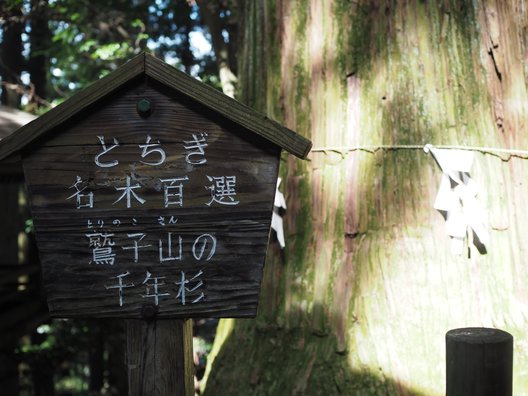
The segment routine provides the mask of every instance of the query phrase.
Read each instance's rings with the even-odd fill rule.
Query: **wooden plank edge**
[[[302,159],[306,158],[312,146],[312,142],[308,139],[285,127],[275,121],[247,106],[202,83],[147,53],[145,59],[145,72],[147,76],[187,96],[193,100],[234,122],[243,126],[252,132],[268,140],[294,155]]]
[[[19,151],[29,144],[49,131],[84,110],[113,92],[129,81],[143,74],[145,69],[145,53],[141,53],[133,58],[117,69],[106,76],[95,82],[51,110],[27,124],[23,126],[13,133],[0,141],[0,161]]]
[[[254,319],[257,315],[257,309],[256,305],[254,309],[234,312],[231,310],[224,310],[221,312],[208,313],[210,312],[189,313],[173,314],[175,313],[160,314],[156,315],[155,320],[185,319],[218,318]],[[65,313],[64,310],[51,310],[48,303],[49,314],[51,318],[58,319],[114,319],[137,320],[143,319],[140,312],[135,313],[121,314],[110,313],[106,314],[84,313],[75,313],[69,312]]]

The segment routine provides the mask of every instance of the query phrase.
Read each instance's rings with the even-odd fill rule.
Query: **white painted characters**
[[[192,191],[196,191],[196,179],[193,187],[191,183],[191,177],[187,174],[170,174],[171,167],[165,164],[168,156],[160,141],[152,138],[150,134],[146,134],[144,143],[138,144],[138,157],[139,163],[156,167],[163,165],[162,171],[164,176],[157,179],[159,182],[149,191],[148,187],[137,174],[141,174],[134,164],[129,171],[119,175],[115,175],[116,169],[112,172],[111,183],[108,173],[95,173],[103,176],[107,180],[99,181],[91,173],[87,181],[77,174],[75,181],[69,188],[76,191],[65,199],[70,200],[75,198],[76,209],[94,209],[97,203],[94,191],[103,195],[101,202],[107,202],[105,191],[109,186],[119,193],[112,205],[129,209],[145,204],[151,199],[153,192],[163,192],[157,195],[161,201],[155,202],[154,206],[163,204],[164,208],[185,206],[185,186],[189,184]],[[198,172],[202,184],[209,194],[203,192],[202,197],[193,196],[191,202],[192,206],[203,205],[208,207],[215,206],[234,206],[240,203],[237,193],[237,175],[220,175],[212,176]],[[186,163],[194,166],[207,164],[205,149],[208,145],[206,131],[198,134],[193,133],[191,140],[183,140],[184,158]],[[97,167],[108,169],[120,165],[118,154],[127,145],[122,145],[115,137],[111,138],[112,143],[107,143],[105,136],[97,136],[101,149],[99,153],[94,156],[94,161]],[[180,153],[176,158],[182,158]],[[148,176],[146,180],[153,180]]]
[[[184,148],[187,152],[185,159],[188,164],[195,165],[201,165],[207,163],[207,158],[206,160],[204,148],[208,146],[206,141],[207,133],[201,133],[199,134],[192,134],[193,139],[188,141],[184,141]]]
[[[151,273],[147,270],[146,276],[141,285],[145,285],[146,294],[140,296],[143,298],[152,298],[155,306],[158,306],[160,297],[170,296],[170,293],[166,292],[165,293],[161,292],[160,287],[165,286],[165,283],[159,280],[166,278],[164,276],[160,277],[153,277]]]
[[[84,207],[93,208],[94,196],[93,192],[89,191],[85,192],[87,188],[86,182],[84,182],[80,176],[77,176],[75,182],[69,188],[73,188],[77,191],[66,199],[68,200],[76,197],[76,209],[80,209]]]
[[[154,154],[154,156],[159,156],[158,160],[154,162],[146,161],[140,161],[141,163],[149,165],[156,166],[163,164],[166,158],[165,151],[161,147],[160,141],[155,142],[151,142],[151,136],[147,134],[146,143],[144,144],[140,144],[138,147],[142,149],[141,158],[145,158]]]
[[[177,296],[176,294],[176,299],[179,299],[182,305],[186,305],[186,303],[190,301],[191,304],[194,304],[204,299],[205,295],[201,291],[197,297],[195,293],[203,286],[203,281],[198,278],[204,273],[201,269],[200,271],[189,279],[184,271],[180,271],[180,278],[178,282],[174,282],[178,287],[179,285]]]
[[[113,205],[117,203],[121,200],[126,197],[126,207],[131,209],[131,196],[142,205],[147,201],[140,197],[134,190],[142,188],[139,183],[131,185],[131,180],[130,176],[126,176],[126,185],[122,187],[113,187],[118,191],[123,191],[122,195],[115,201],[111,204]]]
[[[195,240],[192,247],[192,251],[193,255],[196,260],[201,261],[207,251],[208,251],[207,258],[206,256],[205,261],[209,261],[214,255],[216,251],[216,238],[210,234],[202,234]]]
[[[141,163],[153,166],[157,166],[163,164],[166,158],[166,154],[159,141],[153,141],[150,135],[147,135],[145,143],[138,145],[140,151]],[[103,168],[110,168],[118,165],[119,161],[115,159],[111,160],[107,158],[112,150],[113,150],[120,146],[119,141],[114,137],[112,146],[107,146],[105,140],[105,136],[98,136],[99,141],[103,150],[94,157],[94,161],[97,166]],[[104,156],[106,158],[100,158]],[[147,161],[147,156],[149,160]]]
[[[113,279],[117,279],[118,282],[117,285],[113,285],[109,286],[105,285],[106,290],[117,289],[118,291],[118,296],[119,306],[122,307],[124,302],[124,289],[126,288],[130,288],[135,286],[134,283],[124,284],[122,279],[130,275],[130,272],[126,271],[126,272],[118,275],[112,278]]]
[[[122,249],[125,250],[133,250],[134,257],[134,262],[137,263],[139,258],[139,249],[142,248],[146,248],[151,246],[150,244],[146,245],[140,245],[139,242],[143,240],[147,234],[143,233],[137,233],[129,234],[128,232],[127,236],[134,239],[133,241],[133,245],[131,246],[123,246]]]
[[[214,203],[217,203],[223,205],[238,205],[240,201],[235,200],[236,192],[236,176],[211,176],[207,175],[206,177],[211,184],[205,188],[210,191],[211,195],[211,200],[205,205],[210,206]]]
[[[205,192],[201,198],[193,197],[193,206],[200,205],[204,205],[208,207],[215,206],[235,206],[239,204],[237,192],[237,178],[235,175],[225,176],[214,176],[204,175],[209,185],[204,185],[205,190],[209,190],[209,197]],[[117,207],[124,207],[130,209],[146,203],[147,199],[145,198],[147,191],[138,180],[133,181],[131,175],[126,175],[125,180],[119,184],[113,186],[114,190],[121,194],[111,203]],[[167,208],[172,207],[185,207],[184,183],[189,183],[191,178],[187,175],[158,179],[162,187],[163,193],[161,202],[161,194],[159,194],[157,205]],[[65,199],[68,200],[75,198],[75,204],[77,209],[92,209],[96,206],[95,195],[93,191],[88,190],[88,182],[83,180],[80,176],[76,176],[76,180],[69,188],[76,191]],[[99,185],[97,190],[103,192]],[[101,185],[106,187],[108,183]]]
[[[87,176],[76,175],[67,198],[75,203],[75,208],[98,215],[82,217],[83,227],[88,228],[83,234],[88,240],[88,265],[111,268],[113,272],[103,286],[113,296],[117,297],[116,302],[120,307],[147,300],[158,306],[169,300],[183,306],[199,303],[206,300],[206,292],[204,276],[208,265],[213,265],[218,246],[216,234],[203,230],[191,236],[185,226],[185,217],[179,216],[178,211],[186,206],[207,208],[218,206],[234,206],[240,203],[236,175],[219,173],[213,176],[203,171],[193,172],[197,166],[209,166],[206,150],[209,145],[207,132],[191,133],[189,138],[183,138],[179,153],[170,154],[158,139],[147,133],[141,143],[120,142],[116,137],[97,136],[98,142],[97,151],[92,158],[98,172],[90,171]],[[137,215],[136,210],[148,206],[150,218]],[[167,163],[170,158],[184,162],[177,166]],[[134,164],[124,170],[125,161],[130,161]],[[141,173],[147,167],[161,167],[150,171]],[[122,209],[129,210],[134,217],[125,215]],[[178,147],[173,144],[166,148]],[[181,174],[177,169],[184,170]]]
[[[163,300],[174,299],[178,303],[182,305],[195,304],[205,300],[204,283],[201,277],[204,273],[201,269],[188,275],[189,274],[182,270],[175,280],[170,280],[165,276],[157,276],[147,270],[143,278],[140,282],[135,282],[126,283],[125,278],[132,277],[139,278],[128,271],[127,271],[110,278],[116,280],[115,284],[108,285],[104,285],[105,289],[110,291],[117,290],[118,303],[121,308],[125,305],[125,290],[128,289],[127,294],[131,297],[146,299],[150,299],[155,306],[160,306]]]
[[[164,203],[165,209],[171,205],[183,206],[183,181],[188,181],[189,179],[187,175],[182,177],[177,177],[173,178],[161,179],[159,180],[163,183],[164,195]]]
[[[172,233],[168,231],[167,236],[167,241],[165,251],[166,249],[166,253],[164,256],[163,240],[159,238],[159,259],[160,263],[168,261],[182,261],[182,237],[178,235],[177,241],[178,239],[177,246],[177,254],[173,256],[173,252]]]
[[[160,264],[170,262],[186,260],[192,258],[198,262],[211,260],[217,252],[217,239],[213,234],[205,233],[186,241],[181,235],[168,231],[160,239],[158,231],[149,237],[146,232],[128,232],[124,234],[120,233],[106,232],[102,229],[104,220],[94,220],[88,219],[87,226],[92,232],[84,235],[88,240],[88,245],[91,250],[89,264],[99,264],[114,265],[118,256],[114,249],[121,247],[125,255],[123,259],[128,262],[139,263],[142,252],[148,251],[150,247],[156,246],[150,250],[152,255],[156,249]],[[168,224],[177,224],[177,219],[171,215]],[[97,233],[94,229],[94,222],[100,225]],[[186,257],[183,246],[190,246]],[[113,219],[112,224],[118,221],[121,226],[121,220]],[[128,225],[134,224],[123,220],[123,224]]]
[[[115,246],[115,242],[113,241],[114,233],[102,233],[97,233],[85,234],[86,237],[89,238],[89,246],[92,250],[92,260],[89,262],[99,265],[114,265],[116,255],[113,251],[113,247]]]
[[[208,146],[207,140],[208,134],[205,132],[195,134],[191,134],[192,140],[183,140],[183,148],[185,151],[185,162],[192,165],[202,165],[207,163],[207,160],[204,149]],[[154,140],[148,133],[145,139],[145,143],[138,144],[141,159],[140,163],[152,166],[158,166],[163,164],[167,157],[166,153],[159,140]],[[119,141],[114,137],[112,138],[113,144],[107,146],[105,138],[103,135],[97,137],[101,146],[102,151],[94,156],[94,161],[97,166],[103,168],[110,168],[119,165],[119,160],[109,158],[112,151],[120,146]]]
[[[94,157],[96,158],[94,159],[95,163],[98,167],[107,168],[116,166],[119,163],[118,160],[115,160],[104,162],[101,161],[101,157],[105,155],[111,151],[112,150],[119,146],[119,143],[115,137],[113,140],[114,144],[112,146],[108,147],[106,145],[104,136],[98,136],[98,138],[101,144],[103,151]]]

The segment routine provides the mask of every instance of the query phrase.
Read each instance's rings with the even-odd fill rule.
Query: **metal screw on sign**
[[[152,109],[150,101],[146,99],[142,99],[137,102],[137,104],[136,108],[138,113],[141,117],[145,118],[151,115],[152,111]]]

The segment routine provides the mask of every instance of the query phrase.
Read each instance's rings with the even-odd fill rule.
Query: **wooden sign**
[[[105,80],[99,81],[79,98],[74,98],[43,116],[48,118],[20,133],[18,139],[0,147],[0,158],[21,151],[50,312],[54,317],[180,318],[199,317],[250,317],[255,315],[270,226],[281,149],[285,148],[301,157],[308,153],[310,142],[218,92],[195,81],[148,55],[141,55]]]

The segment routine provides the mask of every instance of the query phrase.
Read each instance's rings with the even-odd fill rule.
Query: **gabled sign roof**
[[[274,121],[245,105],[204,84],[149,54],[143,53],[135,57],[119,68],[33,121],[19,129],[11,135],[0,141],[0,161],[14,154],[18,153],[28,145],[54,128],[67,121],[72,117],[91,107],[98,101],[119,89],[128,82],[141,76],[146,76],[192,99],[205,107],[242,126],[252,132],[266,139],[299,158],[305,158],[309,152],[312,145],[311,141]]]

